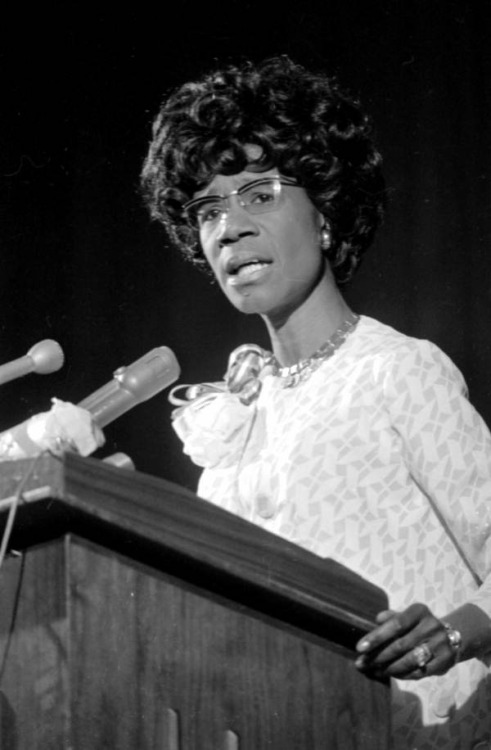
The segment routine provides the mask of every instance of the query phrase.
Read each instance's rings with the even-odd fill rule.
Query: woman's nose
[[[220,221],[219,232],[217,238],[220,244],[224,245],[236,242],[245,236],[252,235],[256,235],[258,231],[257,225],[252,216],[239,204],[235,201],[231,201],[228,209],[223,215]]]

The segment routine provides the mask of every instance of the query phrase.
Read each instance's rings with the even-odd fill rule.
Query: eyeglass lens
[[[236,195],[240,205],[252,214],[262,213],[275,210],[280,203],[282,181],[278,178],[265,178],[251,182],[225,196],[214,195],[206,196],[190,203],[186,208],[186,212],[189,218],[200,226],[217,222],[228,212],[230,196]]]

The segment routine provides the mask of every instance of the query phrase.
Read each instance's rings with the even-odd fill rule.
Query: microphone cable
[[[9,507],[9,511],[2,537],[2,541],[0,545],[0,571],[6,556],[9,542],[12,532],[18,508],[21,502],[27,502],[27,498],[24,495],[24,489],[28,481],[33,474],[41,458],[51,451],[43,451],[32,458],[18,484],[15,494],[7,498],[0,500],[0,511],[4,508]]]

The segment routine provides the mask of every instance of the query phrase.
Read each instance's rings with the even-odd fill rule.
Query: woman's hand
[[[360,655],[356,661],[356,666],[362,671],[373,676],[417,680],[430,675],[443,675],[455,664],[460,644],[460,633],[434,616],[428,607],[422,604],[413,604],[402,612],[386,611],[380,612],[376,619],[378,626],[364,637],[357,645],[357,650]]]

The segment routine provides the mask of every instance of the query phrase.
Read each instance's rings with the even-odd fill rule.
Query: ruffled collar
[[[332,356],[355,328],[360,316],[350,313],[343,323],[323,345],[308,358],[290,367],[281,367],[273,354],[256,345],[246,344],[235,349],[229,357],[227,371],[223,382],[192,385],[180,385],[172,389],[168,400],[177,407],[172,414],[173,426],[184,445],[184,451],[198,465],[206,468],[231,466],[237,463],[250,443],[254,420],[257,410],[257,402],[265,377],[270,374],[277,376],[284,388],[294,387],[311,376],[325,360]],[[183,390],[184,396],[176,395]]]
[[[246,344],[233,351],[229,358],[227,372],[223,382],[176,386],[170,393],[168,400],[177,407],[172,414],[172,426],[184,444],[184,452],[199,466],[206,468],[220,467],[225,468],[238,462],[251,434],[258,399],[264,377],[271,372],[272,355],[255,345]],[[183,396],[177,395],[184,390]]]

